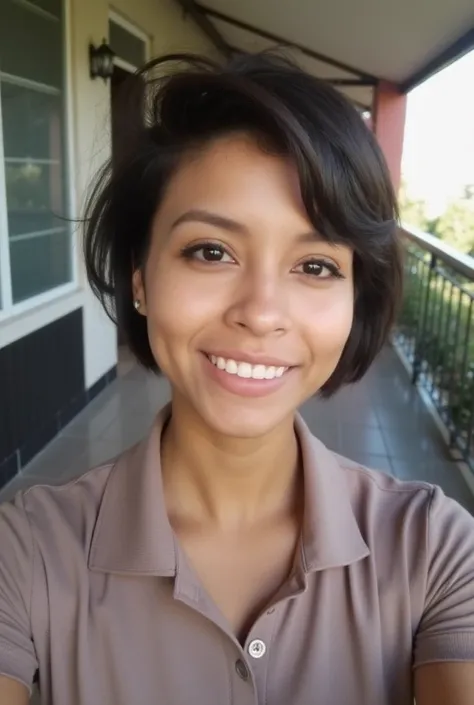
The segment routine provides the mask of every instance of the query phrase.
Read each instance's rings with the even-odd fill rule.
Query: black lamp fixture
[[[90,74],[91,80],[100,77],[105,81],[112,76],[114,68],[114,60],[115,54],[104,38],[102,43],[99,47],[89,44],[89,62]]]

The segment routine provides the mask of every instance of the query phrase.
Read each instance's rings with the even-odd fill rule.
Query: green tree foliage
[[[465,186],[463,197],[450,203],[443,214],[432,223],[432,230],[439,238],[455,247],[457,249],[466,254],[474,256],[474,185]]]
[[[414,199],[409,196],[406,184],[402,182],[399,193],[398,198],[401,221],[420,229],[424,231],[429,231],[429,220],[426,214],[426,206],[424,201],[420,199]]]
[[[426,213],[426,206],[423,200],[418,200],[410,198],[407,191],[406,184],[402,184],[399,195],[399,202],[401,221],[439,237],[463,253],[474,256],[474,183],[465,186],[461,197],[449,203],[445,211],[437,218],[430,220]]]

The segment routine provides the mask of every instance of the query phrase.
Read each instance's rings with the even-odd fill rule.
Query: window
[[[69,221],[66,140],[64,53],[63,0],[0,0],[0,313],[8,313],[20,304],[70,283],[73,278],[72,255],[72,230]]]
[[[113,10],[109,11],[109,43],[116,56],[114,62],[116,66],[130,73],[133,73],[144,65],[149,58],[150,42],[150,38],[140,29],[136,27]]]
[[[109,40],[111,48],[119,58],[125,61],[131,66],[138,68],[142,66],[146,60],[146,45],[145,41],[110,18],[109,23]]]

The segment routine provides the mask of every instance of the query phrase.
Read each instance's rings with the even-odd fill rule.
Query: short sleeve
[[[0,674],[19,681],[31,690],[34,676],[38,666],[31,630],[30,610],[33,585],[34,549],[32,533],[24,505],[23,497],[21,492],[12,502],[0,505]]]
[[[427,542],[428,556],[424,611],[415,639],[414,650],[414,666],[441,661],[474,661],[474,518],[455,501],[446,497],[440,488],[433,488],[427,521]]]

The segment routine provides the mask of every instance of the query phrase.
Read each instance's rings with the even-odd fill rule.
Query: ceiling
[[[182,6],[196,18],[206,32],[206,26],[215,37],[219,35],[225,46],[238,50],[257,51],[271,47],[282,46],[302,67],[320,77],[331,80],[362,109],[371,109],[373,87],[381,78],[395,83],[405,92],[474,47],[474,0],[355,0],[205,0],[202,4],[191,0],[180,0]]]

